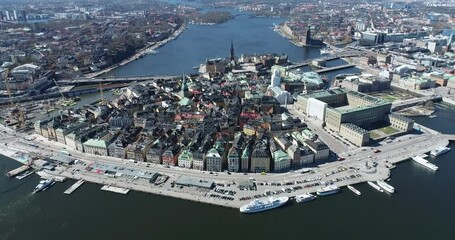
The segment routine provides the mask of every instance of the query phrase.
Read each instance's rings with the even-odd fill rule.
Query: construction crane
[[[11,89],[8,82],[9,69],[6,69],[5,80],[5,84],[10,102],[10,111],[11,109],[10,117],[16,119],[19,125],[20,126],[18,127],[25,126],[25,123],[26,117],[22,109],[14,103],[12,95]]]

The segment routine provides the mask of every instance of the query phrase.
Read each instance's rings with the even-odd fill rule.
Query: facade
[[[96,154],[94,155],[108,156],[108,145],[105,140],[95,139],[90,139],[83,143],[83,144],[85,152],[87,153]]]
[[[368,145],[369,141],[369,132],[366,130],[355,125],[351,123],[345,123],[341,125],[340,130],[340,135],[346,139],[350,142],[357,146],[363,146]]]
[[[392,127],[393,127],[402,131],[407,132],[407,133],[412,131],[413,130],[414,122],[413,120],[403,116],[393,113],[389,115],[389,121]]]
[[[274,162],[274,171],[277,172],[285,172],[290,170],[291,164],[291,157],[283,151],[282,150],[278,150],[272,153],[272,154]]]
[[[222,171],[222,159],[218,151],[214,148],[211,148],[207,153],[205,157],[206,165],[206,169],[207,171],[220,172]]]
[[[305,144],[313,153],[314,151],[314,160],[317,161],[323,161],[328,159],[330,155],[330,150],[327,145],[321,142],[313,142],[309,140],[305,140]]]
[[[180,150],[180,147],[177,145],[175,145],[170,147],[165,151],[163,152],[162,157],[162,164],[166,166],[177,166],[178,164],[178,158]]]
[[[251,156],[251,163],[250,172],[260,173],[265,172],[270,172],[270,157],[268,152],[267,143],[266,141],[259,141],[255,146],[253,149]]]
[[[198,170],[203,171],[205,167],[205,154],[201,151],[195,151],[197,152],[193,152],[193,161],[192,168]]]
[[[178,158],[178,165],[179,167],[188,168],[188,169],[192,168],[193,157],[193,153],[187,149],[184,149],[181,153]]]

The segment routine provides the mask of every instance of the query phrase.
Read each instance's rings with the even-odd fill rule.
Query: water
[[[69,196],[62,193],[75,181],[68,181],[56,184],[46,192],[33,195],[30,193],[39,181],[37,175],[21,181],[0,176],[0,240],[34,239],[38,240],[59,239],[233,239],[296,239],[304,238],[343,239],[454,239],[455,233],[451,230],[453,217],[452,205],[455,200],[455,189],[451,185],[455,180],[455,145],[451,144],[452,151],[431,161],[441,168],[438,172],[434,173],[410,161],[400,164],[392,171],[391,182],[398,192],[393,195],[379,193],[364,183],[357,187],[363,194],[359,197],[344,188],[342,193],[304,204],[292,204],[280,209],[253,215],[243,215],[235,210],[137,192],[122,195],[101,191],[99,185],[86,183]],[[236,42],[236,52],[286,52],[293,61],[319,56],[318,50],[296,47],[268,28],[277,19],[240,17],[219,26],[192,26],[176,40],[160,49],[158,54],[149,56],[117,70],[119,75],[180,74],[182,68],[186,70],[208,57],[227,56],[231,38]],[[455,109],[449,105],[437,104],[437,119],[415,118],[417,122],[445,133],[455,133],[455,129],[452,125],[455,119]],[[16,162],[0,156],[0,169],[2,173],[18,166]]]
[[[178,75],[184,73],[190,73],[198,71],[192,67],[198,66],[207,59],[229,56],[231,39],[234,43],[235,53],[238,58],[242,54],[283,53],[288,54],[290,60],[296,62],[311,58],[317,58],[320,54],[319,49],[315,48],[302,48],[294,45],[271,29],[274,23],[278,24],[286,20],[282,18],[256,18],[246,15],[240,15],[225,23],[209,26],[191,25],[175,40],[158,49],[158,54],[152,55],[148,55],[141,59],[119,68],[107,74],[117,76]]]

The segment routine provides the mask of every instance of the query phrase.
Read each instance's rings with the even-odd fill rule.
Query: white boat
[[[55,183],[54,180],[50,179],[46,180],[41,180],[39,183],[34,189],[33,193],[34,193],[47,190],[50,187]]]
[[[326,55],[330,53],[328,49],[324,48],[322,49],[320,49],[320,54],[322,55]]]
[[[350,185],[349,185],[346,187],[357,195],[360,196],[361,194],[361,192],[352,186]]]
[[[263,199],[256,199],[253,201],[247,204],[240,207],[240,212],[245,213],[253,213],[274,209],[280,207],[287,203],[289,199],[289,197],[278,197],[280,198],[273,197],[269,197],[271,198]]]
[[[377,181],[377,186],[378,184],[381,188],[390,193],[394,193],[395,191],[394,187],[385,182],[380,180],[381,181]]]
[[[302,203],[311,201],[317,198],[316,197],[316,196],[310,193],[306,193],[304,194],[295,196],[297,197],[295,198],[297,203]]]
[[[384,192],[383,189],[373,182],[369,181],[367,183],[372,187],[380,192]]]
[[[421,157],[417,156],[411,158],[413,159],[413,160],[421,165],[426,167],[434,171],[437,171],[438,169],[439,168],[435,165],[429,162]]]
[[[433,156],[438,156],[448,152],[449,150],[450,152],[450,148],[442,146],[440,147],[439,147],[431,151],[430,154]]]
[[[340,189],[335,185],[331,185],[324,187],[317,190],[317,195],[322,196],[330,195],[333,194],[338,193]]]

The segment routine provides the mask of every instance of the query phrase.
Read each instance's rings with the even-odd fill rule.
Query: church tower
[[[233,61],[235,61],[234,47],[233,42],[231,39],[230,55],[230,59],[231,63]]]
[[[184,74],[182,74],[182,79],[181,90],[179,94],[180,96],[180,98],[184,98],[189,96],[188,87],[187,83],[186,82],[186,78]]]

